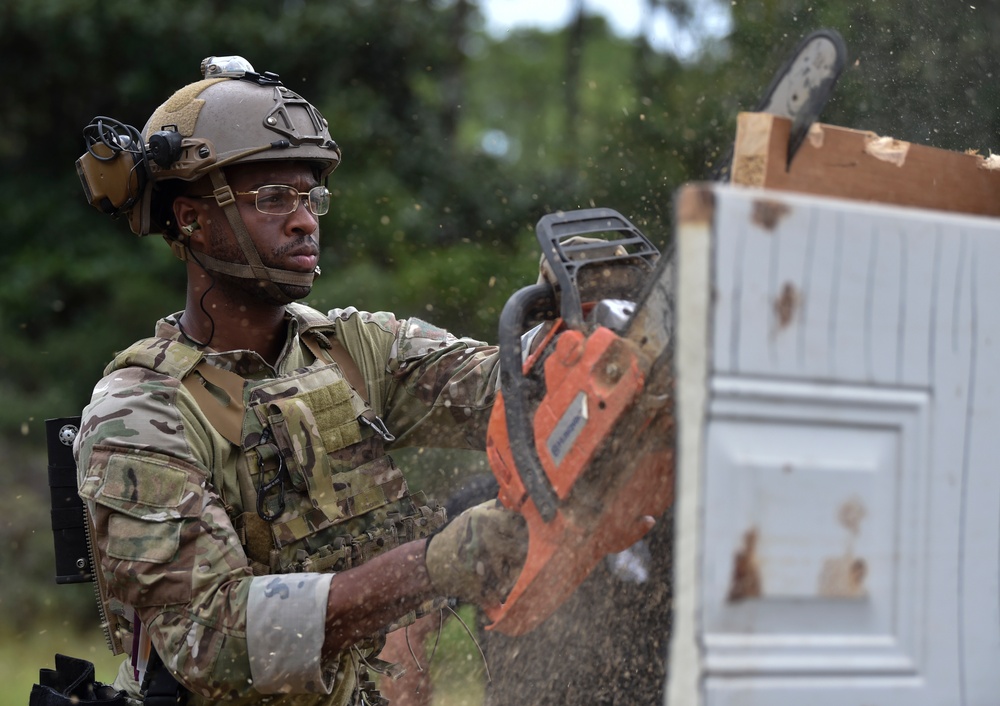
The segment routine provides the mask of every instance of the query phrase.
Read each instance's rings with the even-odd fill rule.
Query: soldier
[[[202,63],[205,79],[181,88],[156,110],[141,133],[102,117],[88,129],[90,147],[78,165],[90,201],[107,213],[125,215],[136,234],[161,233],[187,268],[186,308],[157,322],[154,336],[130,346],[109,364],[84,414],[76,446],[80,493],[89,509],[107,619],[120,648],[128,654],[114,684],[133,700],[183,696],[190,703],[367,704],[380,702],[369,677],[387,632],[439,596],[487,605],[501,599],[517,577],[527,547],[523,520],[492,501],[469,509],[450,522],[408,484],[384,448],[406,444],[481,448],[498,381],[497,349],[452,335],[423,321],[346,308],[323,314],[295,302],[308,295],[318,270],[319,218],[331,206],[326,181],[342,157],[319,111],[269,73],[258,74],[242,58],[208,58]]]

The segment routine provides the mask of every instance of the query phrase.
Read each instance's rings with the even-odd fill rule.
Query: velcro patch
[[[136,507],[130,512],[126,506],[118,506],[123,510],[141,519],[158,509],[175,509],[180,505],[188,475],[185,472],[172,466],[167,460],[146,455],[124,454],[118,453],[109,457],[101,495],[123,501]]]
[[[174,558],[179,548],[182,522],[178,520],[167,522],[151,522],[115,513],[109,517],[107,554],[112,557],[129,561],[141,561],[153,563],[166,563]]]

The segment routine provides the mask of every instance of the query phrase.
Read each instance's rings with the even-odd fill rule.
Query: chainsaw
[[[486,611],[490,628],[512,636],[527,633],[561,606],[604,556],[625,550],[641,538],[672,503],[674,466],[672,376],[672,266],[624,216],[610,209],[587,209],[544,216],[535,227],[548,280],[514,293],[501,312],[499,331],[501,388],[491,416],[487,436],[487,454],[498,485],[500,503],[524,516],[529,533],[527,559],[517,581],[504,602]],[[846,45],[836,30],[824,29],[805,36],[778,71],[756,109],[791,119],[787,161],[788,166],[829,98],[846,64]],[[717,163],[712,180],[727,181],[732,150]]]
[[[529,631],[561,605],[604,556],[630,547],[652,527],[652,518],[662,515],[673,500],[673,425],[670,368],[670,266],[651,242],[619,212],[599,208],[545,215],[537,224],[536,233],[552,280],[519,290],[509,299],[500,316],[501,389],[488,428],[487,453],[498,484],[500,503],[525,517],[529,537],[526,563],[505,602],[487,612],[492,629],[515,636]]]

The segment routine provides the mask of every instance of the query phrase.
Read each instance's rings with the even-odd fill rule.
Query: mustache
[[[302,249],[304,245],[318,251],[318,241],[315,234],[301,236],[289,242],[287,242],[272,252],[277,256],[283,255],[293,251]]]

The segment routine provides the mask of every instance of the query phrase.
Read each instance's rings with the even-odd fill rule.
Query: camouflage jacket
[[[314,357],[307,336],[335,338],[345,347],[365,378],[371,410],[396,437],[392,444],[481,448],[499,376],[496,349],[468,339],[460,339],[417,319],[399,320],[387,313],[368,314],[352,309],[331,311],[328,318],[302,305],[289,305],[287,343],[273,368],[251,351],[214,352],[186,346],[172,316],[157,323],[156,337],[137,343],[109,365],[84,413],[77,446],[80,491],[93,517],[95,543],[107,589],[128,633],[139,622],[172,672],[194,695],[194,703],[354,704],[363,663],[375,649],[370,642],[354,646],[324,663],[320,656],[329,583],[333,573],[363,561],[386,547],[426,534],[428,509],[409,493],[401,473],[384,452],[384,435],[357,420],[366,407],[335,363]],[[242,376],[245,407],[237,446],[212,424],[183,382],[201,361]],[[138,690],[128,661],[115,685],[134,694]],[[276,575],[293,572],[294,580]]]

